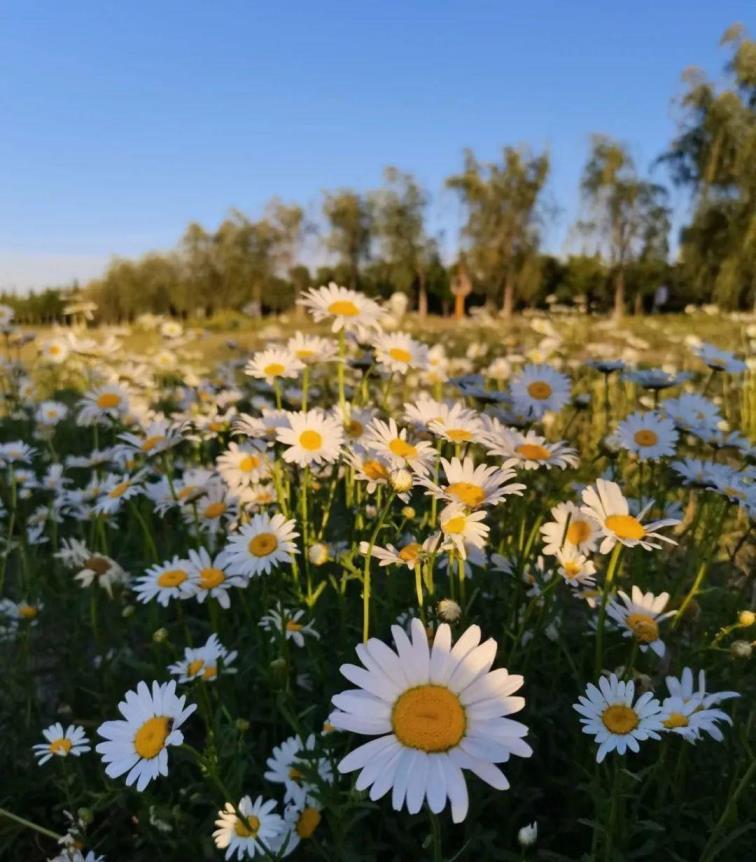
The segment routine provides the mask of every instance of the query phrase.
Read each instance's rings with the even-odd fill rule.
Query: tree
[[[477,276],[491,292],[502,292],[502,313],[509,319],[513,312],[518,281],[530,268],[538,247],[538,228],[541,218],[538,204],[549,170],[549,158],[547,154],[533,155],[525,148],[504,147],[502,163],[479,163],[470,149],[465,152],[463,173],[448,178],[447,185],[458,193],[467,211],[467,219],[463,232],[469,244],[468,260]]]
[[[651,240],[658,246],[660,239],[654,234],[668,227],[669,214],[665,205],[666,193],[662,186],[642,179],[638,176],[632,158],[624,145],[603,135],[593,135],[591,143],[591,151],[581,179],[581,192],[590,212],[590,220],[581,222],[581,227],[586,233],[595,234],[608,255],[614,284],[614,314],[617,319],[623,318],[625,302],[626,272],[630,262],[636,258]]]
[[[362,196],[352,190],[342,190],[324,194],[323,211],[330,225],[330,231],[326,239],[326,245],[329,250],[337,255],[339,262],[348,270],[350,287],[355,290],[359,283],[360,264],[369,257],[372,226],[372,212],[368,201]]]
[[[437,252],[437,243],[425,234],[425,219],[428,202],[427,195],[411,175],[389,166],[384,171],[386,187],[373,194],[371,201],[374,214],[374,231],[379,243],[382,256],[386,264],[388,277],[396,289],[406,293],[416,293],[419,317],[425,318],[428,310],[428,274],[433,259]]]
[[[729,78],[720,90],[697,70],[688,70],[684,75],[686,90],[681,100],[682,113],[679,133],[662,159],[670,168],[674,182],[690,190],[694,211],[691,223],[681,232],[681,260],[698,298],[708,298],[712,290],[715,301],[729,309],[751,304],[756,310],[756,125],[756,44],[741,26],[735,25],[725,32],[721,43],[730,47],[732,54],[726,68]]]

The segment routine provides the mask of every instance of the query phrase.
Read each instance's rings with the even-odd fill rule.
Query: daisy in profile
[[[55,723],[42,732],[46,742],[34,745],[33,750],[40,766],[55,756],[59,757],[78,756],[91,750],[88,739],[82,727],[71,725],[64,729],[60,723]]]
[[[558,572],[570,586],[582,589],[595,587],[595,577],[596,569],[595,564],[572,545],[569,545],[557,552]]]
[[[252,442],[241,445],[231,441],[227,450],[216,459],[217,472],[232,490],[254,484],[269,474],[270,462],[266,452],[266,447],[264,443]]]
[[[0,465],[5,465],[21,463],[30,463],[32,458],[36,454],[36,450],[22,441],[19,440],[0,444]]]
[[[126,451],[130,454],[139,454],[146,458],[160,454],[177,445],[181,442],[181,437],[175,430],[170,428],[166,419],[147,423],[139,434],[127,433],[119,435],[119,439],[124,441]]]
[[[204,682],[215,682],[221,672],[225,674],[232,674],[236,672],[235,668],[230,667],[237,655],[237,651],[228,651],[220,642],[216,634],[212,634],[202,647],[194,648],[185,648],[183,659],[169,666],[168,670],[172,675],[177,676],[180,683],[185,683],[200,680]]]
[[[380,332],[372,339],[372,345],[378,365],[388,373],[405,373],[411,369],[424,370],[428,363],[428,347],[412,338],[409,334],[400,332],[388,333]]]
[[[660,739],[659,731],[663,729],[660,704],[651,691],[644,693],[634,703],[635,683],[619,681],[614,673],[608,677],[600,677],[598,687],[589,682],[585,696],[579,696],[579,702],[572,706],[580,715],[583,732],[594,737],[598,745],[596,756],[597,763],[601,763],[609,752],[616,751],[622,756],[628,750],[638,753],[639,743],[648,739]]]
[[[370,407],[360,408],[350,405],[347,411],[348,415],[343,420],[344,433],[348,442],[353,443],[359,443],[365,435],[368,426],[375,417],[377,411]]]
[[[136,691],[128,691],[117,707],[124,718],[105,722],[98,727],[97,732],[105,741],[96,745],[96,751],[102,755],[106,768],[106,774],[111,778],[116,778],[126,773],[126,785],[130,786],[136,782],[137,791],[142,792],[152,779],[168,774],[168,747],[183,744],[183,734],[179,729],[196,708],[193,703],[185,707],[186,696],[176,697],[175,693],[176,681],[160,684],[153,681],[151,691],[143,680],[138,685]]]
[[[481,511],[468,512],[464,506],[458,503],[451,503],[439,514],[439,522],[442,533],[447,543],[454,548],[463,560],[467,557],[466,546],[472,546],[479,549],[484,549],[489,533],[489,527],[484,523],[485,513]]]
[[[583,554],[588,554],[595,551],[599,536],[599,525],[593,517],[586,514],[571,501],[558,503],[551,511],[552,520],[543,525],[540,529],[544,545],[542,553],[546,555],[556,555],[562,550],[573,550]]]
[[[320,802],[313,798],[308,798],[303,806],[292,803],[286,807],[284,814],[285,830],[274,844],[273,849],[277,852],[287,856],[295,850],[301,841],[312,838],[320,823],[322,818]]]
[[[426,392],[421,392],[415,401],[404,403],[404,418],[416,429],[422,431],[430,431],[430,426],[433,421],[443,424],[451,409],[449,404],[432,398]],[[464,418],[475,416],[475,411],[471,410],[458,402],[454,402],[459,404],[460,409],[465,410]]]
[[[703,707],[701,703],[694,700],[685,701],[679,697],[670,696],[662,702],[662,719],[664,730],[681,736],[688,742],[695,744],[700,738],[702,733],[706,733],[720,743],[724,737],[717,724],[720,720],[732,725],[732,720],[723,710]]]
[[[283,458],[288,463],[294,463],[301,467],[322,463],[333,463],[339,459],[344,433],[342,423],[334,416],[325,414],[319,408],[304,412],[288,413],[289,427],[279,427],[276,432],[277,440],[286,446],[283,452]]]
[[[297,736],[290,737],[278,746],[274,747],[266,763],[267,770],[263,776],[271,782],[282,784],[285,789],[285,802],[303,805],[316,789],[316,785],[306,778],[306,771],[314,778],[316,774],[320,782],[330,784],[333,780],[333,774],[330,762],[327,758],[319,757],[316,751],[317,741],[314,734],[310,734],[304,742]]]
[[[218,555],[214,560],[205,547],[197,549],[190,549],[188,553],[187,579],[187,589],[190,595],[200,603],[204,603],[205,599],[214,598],[222,608],[227,609],[230,605],[229,590],[233,587],[247,587],[247,578],[237,575],[228,575]]]
[[[77,424],[85,426],[107,423],[114,420],[121,419],[127,415],[130,409],[130,397],[128,391],[117,384],[109,384],[91,390],[85,393],[78,406]]]
[[[375,637],[355,648],[364,667],[342,664],[341,673],[358,687],[336,695],[331,699],[336,709],[328,719],[337,729],[378,737],[352,751],[337,766],[342,774],[360,770],[356,783],[357,790],[370,789],[370,799],[376,801],[392,790],[392,807],[399,812],[405,805],[412,815],[418,812],[426,799],[431,812],[440,813],[449,799],[454,823],[463,822],[468,812],[468,795],[463,770],[468,769],[496,789],[505,790],[510,784],[496,764],[508,761],[511,755],[529,757],[533,751],[523,739],[528,727],[508,717],[524,708],[524,698],[512,695],[523,685],[522,676],[510,676],[505,669],[490,671],[498,648],[493,638],[480,645],[481,632],[478,626],[470,626],[453,646],[450,626],[444,622],[438,627],[431,649],[423,623],[417,619],[411,621],[411,640],[400,626],[392,626],[396,652]]]
[[[290,563],[297,552],[295,540],[299,535],[295,530],[296,522],[285,518],[281,513],[271,517],[267,514],[258,513],[236,533],[229,537],[228,543],[216,559],[216,563],[225,568],[230,575],[240,575],[246,577],[253,577],[267,573],[282,564]]]
[[[654,368],[644,369],[629,370],[624,373],[624,378],[633,382],[642,388],[654,391],[660,391],[680,384],[686,381],[692,375],[685,373],[681,373],[669,372],[662,369]]]
[[[103,589],[112,597],[114,586],[127,584],[129,580],[129,575],[120,565],[117,561],[108,556],[95,553],[88,554],[76,568],[80,569],[73,577],[84,589],[94,584]]]
[[[664,592],[656,596],[650,592],[645,593],[635,585],[633,585],[630,598],[622,589],[618,593],[619,599],[612,599],[607,606],[607,614],[622,628],[624,637],[633,637],[637,640],[642,651],[650,649],[661,657],[665,654],[665,645],[659,635],[659,624],[664,620],[676,614],[675,610],[663,612],[669,600],[669,594]]]
[[[558,468],[563,470],[569,467],[577,467],[579,460],[575,450],[563,442],[551,443],[531,430],[525,434],[497,423],[484,441],[490,453],[501,456],[506,460],[503,466],[529,470]]]
[[[244,373],[249,376],[259,379],[263,379],[271,385],[282,378],[296,378],[304,368],[302,361],[288,349],[273,348],[256,353],[245,366]]]
[[[746,370],[746,363],[738,358],[733,354],[727,351],[722,350],[710,344],[702,344],[693,351],[711,370],[732,373],[741,373]]]
[[[188,598],[193,594],[189,578],[190,562],[175,555],[172,560],[153,566],[146,571],[145,575],[137,579],[134,589],[137,594],[137,599],[142,603],[147,603],[154,599],[165,608],[172,599],[183,600]]]
[[[305,612],[304,610],[291,611],[280,606],[278,610],[272,609],[260,619],[259,626],[265,631],[284,636],[286,640],[291,640],[298,647],[302,649],[305,645],[305,638],[310,637],[317,640],[321,637],[314,627],[312,622],[302,622]]]
[[[674,461],[669,464],[670,468],[682,479],[684,484],[699,487],[709,487],[711,483],[711,468],[714,462],[690,458],[685,458],[678,461]]]
[[[510,381],[510,393],[516,409],[531,413],[534,417],[539,418],[548,410],[558,412],[568,403],[571,391],[571,385],[568,377],[550,366],[543,364],[528,364]]]
[[[718,406],[706,398],[696,393],[685,393],[676,398],[670,398],[662,401],[660,407],[672,420],[678,428],[691,431],[698,429],[715,431],[722,418]]]
[[[392,416],[388,423],[376,418],[370,425],[366,434],[365,445],[387,459],[393,467],[408,467],[420,475],[426,475],[435,457],[435,452],[431,444],[426,441],[411,442],[408,438],[408,433],[406,429],[399,429]]]
[[[368,494],[373,494],[379,486],[387,485],[392,468],[389,459],[379,455],[373,451],[366,450],[360,446],[346,450],[346,459],[354,471],[354,480],[366,482]]]
[[[674,455],[678,437],[678,433],[672,420],[661,416],[654,412],[639,412],[630,415],[620,422],[615,434],[617,441],[622,448],[635,454],[642,460],[655,460],[661,457]]]
[[[509,494],[521,495],[526,486],[520,483],[509,483],[516,473],[512,470],[504,469],[494,465],[479,464],[475,466],[473,458],[468,456],[462,461],[456,457],[449,461],[443,458],[440,461],[446,480],[444,484],[439,485],[424,477],[420,477],[419,483],[429,489],[427,493],[438,499],[461,504],[471,509],[499,504]]]
[[[628,501],[616,483],[599,478],[594,486],[589,486],[582,491],[583,504],[581,511],[598,522],[600,533],[603,538],[599,549],[600,553],[605,554],[612,550],[615,544],[619,542],[627,547],[639,545],[646,550],[661,548],[660,541],[676,545],[675,541],[657,532],[661,528],[675,525],[679,523],[678,519],[666,519],[645,524],[641,521],[652,504],[650,503],[636,516],[630,514]]]
[[[413,571],[423,557],[431,553],[438,546],[438,535],[427,538],[422,544],[412,540],[408,541],[399,548],[389,543],[386,547],[372,546],[372,556],[378,560],[380,568],[393,565],[404,566]],[[360,553],[366,556],[370,551],[370,546],[368,542],[361,542],[359,546]]]
[[[475,441],[479,438],[481,427],[479,416],[476,412],[467,408],[459,402],[455,402],[450,408],[445,404],[440,404],[441,410],[440,415],[428,421],[428,430],[439,438],[455,444],[465,444]]]
[[[230,860],[236,855],[237,859],[254,858],[257,854],[269,859],[269,854],[286,828],[283,820],[275,811],[277,804],[275,800],[264,801],[261,795],[253,803],[250,796],[243,796],[236,808],[231,802],[226,803],[224,809],[218,812],[218,819],[214,822],[218,828],[212,833],[216,847],[225,851],[225,859]]]
[[[334,360],[337,354],[337,345],[333,340],[313,335],[307,335],[298,331],[287,341],[287,350],[305,365]]]
[[[296,303],[308,310],[316,322],[328,321],[331,325],[331,331],[335,333],[341,330],[349,332],[377,327],[385,312],[375,301],[356,291],[339,286],[331,281],[327,286],[311,288],[300,296]]]
[[[141,474],[131,476],[114,474],[110,473],[100,482],[100,495],[94,507],[95,514],[109,515],[117,513],[122,508],[123,503],[141,494],[143,490],[140,484]]]

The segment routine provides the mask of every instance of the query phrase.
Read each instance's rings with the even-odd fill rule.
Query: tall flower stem
[[[616,573],[623,546],[620,542],[617,542],[612,552],[610,559],[602,594],[597,625],[595,655],[594,676],[597,678],[601,670],[603,658],[603,639],[606,607]]]
[[[392,490],[389,496],[370,539],[365,559],[363,575],[363,642],[367,642],[369,635],[369,619],[371,592],[371,565],[372,553],[378,537],[396,495]]]

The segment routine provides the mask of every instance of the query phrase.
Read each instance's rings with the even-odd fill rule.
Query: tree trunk
[[[642,297],[640,292],[635,294],[634,303],[634,310],[633,312],[635,316],[640,316],[643,312],[643,306]]]
[[[614,311],[614,320],[620,320],[624,317],[625,287],[624,269],[620,267],[617,272],[615,280]]]
[[[421,319],[425,319],[427,317],[428,309],[428,297],[425,273],[422,272],[418,274],[418,314]]]
[[[504,287],[502,309],[502,316],[509,321],[512,318],[514,309],[514,280],[510,272],[505,278]]]
[[[462,292],[455,293],[454,319],[459,320],[463,319],[465,315],[465,296]]]

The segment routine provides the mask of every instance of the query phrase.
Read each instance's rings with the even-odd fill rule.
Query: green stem
[[[603,589],[597,625],[594,674],[597,679],[601,670],[603,658],[603,639],[606,608],[609,594],[610,594],[623,546],[620,542],[617,542],[612,552]]]
[[[363,642],[367,642],[369,635],[369,616],[371,592],[371,573],[370,571],[373,548],[387,516],[396,494],[392,490],[382,511],[377,524],[371,536],[365,560],[363,575]]]
[[[5,817],[19,824],[20,825],[38,832],[57,841],[61,840],[63,836],[33,822],[11,812],[4,808],[0,808],[0,817]]]

